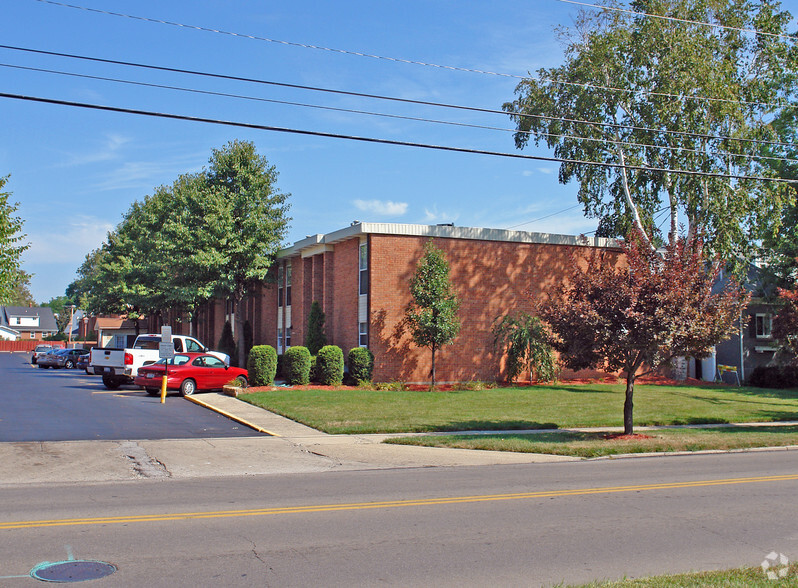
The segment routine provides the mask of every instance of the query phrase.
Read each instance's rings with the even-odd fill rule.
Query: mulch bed
[[[655,437],[643,434],[634,434],[628,435],[621,433],[610,433],[602,436],[603,439],[613,441],[639,440],[652,439]]]

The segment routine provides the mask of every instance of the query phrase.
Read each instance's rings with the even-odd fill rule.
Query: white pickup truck
[[[104,385],[109,389],[117,389],[120,385],[132,382],[136,375],[138,368],[157,362],[160,358],[159,347],[161,340],[161,334],[142,334],[137,337],[132,348],[91,348],[89,371],[102,376]],[[191,337],[179,335],[172,335],[172,340],[176,353],[189,352],[207,352],[221,359],[228,365],[230,360],[228,355],[220,352],[210,351],[197,340]]]

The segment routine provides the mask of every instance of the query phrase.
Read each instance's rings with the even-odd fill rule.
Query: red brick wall
[[[443,251],[450,265],[450,277],[461,300],[460,315],[462,322],[460,333],[453,343],[439,350],[436,355],[437,381],[501,380],[501,356],[494,351],[491,327],[497,317],[519,310],[531,311],[532,301],[563,282],[570,270],[572,252],[586,253],[589,249],[557,245],[492,242],[458,239],[434,239],[434,244]],[[409,282],[423,253],[426,237],[371,235],[371,302],[370,347],[375,355],[374,381],[402,380],[408,382],[428,382],[431,375],[431,353],[429,349],[416,347],[409,336],[400,332],[398,327],[410,298]]]
[[[358,345],[358,326],[359,254],[359,236],[336,244],[333,261],[332,282],[332,297],[334,301],[334,308],[330,313],[325,307],[326,324],[331,326],[326,328],[328,343],[339,346],[346,357],[349,350]]]

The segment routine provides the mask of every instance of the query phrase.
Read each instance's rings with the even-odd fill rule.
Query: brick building
[[[318,300],[326,316],[325,329],[328,341],[347,351],[355,346],[367,346],[375,355],[374,381],[429,382],[431,365],[429,350],[415,347],[408,336],[397,329],[410,298],[409,283],[429,238],[444,253],[450,265],[452,282],[461,300],[462,329],[452,344],[440,349],[436,359],[439,381],[501,380],[501,356],[494,351],[491,327],[496,318],[510,312],[529,310],[532,301],[563,281],[569,272],[574,254],[583,257],[594,247],[614,249],[611,241],[594,237],[582,243],[577,237],[482,228],[356,222],[346,228],[324,235],[312,235],[279,252],[274,274],[246,303],[243,313],[253,328],[254,344],[271,344],[281,353],[290,345],[303,345],[311,303]],[[208,345],[216,344],[225,320],[232,320],[232,309],[220,300],[204,308],[195,334]]]

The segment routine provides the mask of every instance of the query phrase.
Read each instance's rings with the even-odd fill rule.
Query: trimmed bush
[[[311,357],[307,348],[303,346],[296,346],[288,348],[284,354],[284,358],[283,375],[289,385],[307,385],[310,381],[310,375]]]
[[[310,361],[310,372],[309,377],[311,382],[319,383],[319,377],[317,369],[317,356],[311,354]]]
[[[798,388],[798,366],[756,366],[748,380],[748,384],[752,386],[766,388]]]
[[[339,385],[343,382],[344,364],[343,353],[339,346],[332,345],[328,345],[321,348],[318,353],[317,360],[317,370],[319,384],[327,385]]]
[[[277,355],[275,350],[272,346],[266,345],[253,346],[250,351],[247,366],[250,386],[267,386],[272,384],[276,375],[277,365]]]
[[[357,385],[361,382],[366,382],[371,381],[373,372],[374,362],[374,355],[370,350],[361,347],[357,347],[350,350],[348,356],[349,376]]]

